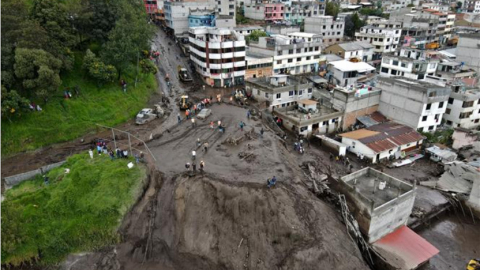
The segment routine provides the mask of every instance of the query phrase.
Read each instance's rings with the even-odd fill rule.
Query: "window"
[[[294,94],[294,91],[289,91],[289,95],[291,98]]]
[[[401,62],[401,67],[405,68],[406,67],[406,63]]]
[[[429,125],[428,130],[430,130],[430,131],[434,129],[435,126],[430,126]]]
[[[282,55],[282,50],[279,50],[277,53],[277,55],[280,55],[278,56]]]
[[[292,49],[288,51],[288,54],[293,54],[293,49]]]
[[[389,69],[384,67],[382,67],[381,70],[382,73],[387,73],[388,74],[389,73]]]
[[[454,99],[453,98],[449,98],[448,100],[448,104],[453,104]]]
[[[277,99],[281,99],[281,93],[277,93],[276,96]]]
[[[474,105],[474,101],[464,101],[462,107],[464,108],[468,108],[473,106]]]
[[[462,119],[469,118],[472,113],[473,112],[463,112],[465,113],[460,113],[460,114],[459,118]]]
[[[288,59],[288,63],[292,63],[293,61],[293,59]]]
[[[422,118],[422,122],[428,121],[427,120],[427,116],[423,116]]]
[[[310,60],[311,58],[311,56],[307,56],[306,59],[306,60]]]
[[[299,90],[298,95],[301,96],[303,95],[303,90]]]
[[[443,108],[444,102],[440,102],[438,108]]]
[[[393,60],[393,65],[398,66],[399,65],[399,61],[397,60]]]
[[[298,62],[302,61],[301,60],[301,57],[300,57],[295,60]]]
[[[312,93],[313,91],[312,87],[311,89],[310,87],[308,90],[308,93]]]
[[[268,93],[265,93],[265,98],[269,98],[269,97]]]
[[[431,108],[431,104],[427,104],[426,106],[426,110],[430,110]]]
[[[301,53],[301,49],[296,49],[296,53]]]
[[[435,97],[436,96],[436,92],[430,92],[429,95],[429,97]]]
[[[282,60],[277,60],[277,64],[282,64]]]
[[[397,70],[393,70],[392,68],[391,73],[393,75],[397,75]]]

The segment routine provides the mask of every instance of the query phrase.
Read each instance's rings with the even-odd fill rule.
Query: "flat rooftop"
[[[286,119],[291,121],[295,123],[296,125],[301,127],[331,119],[341,117],[344,113],[331,108],[332,107],[324,105],[317,102],[316,110],[318,111],[307,114],[303,113],[292,107],[284,107],[275,109],[274,114],[281,118],[285,120]]]
[[[252,78],[246,80],[247,83],[252,83],[262,87],[273,89],[279,88],[283,88],[289,86],[299,85],[311,83],[307,78],[302,76],[302,77],[286,75],[274,75],[270,77],[266,77]],[[271,83],[271,78],[274,77],[279,77],[277,78],[287,77],[285,84],[277,85],[275,85]]]
[[[365,168],[345,176],[340,179],[351,187],[356,189],[362,196],[373,203],[374,208],[375,208],[391,201],[404,194],[414,190],[414,186],[391,176],[369,167]]]

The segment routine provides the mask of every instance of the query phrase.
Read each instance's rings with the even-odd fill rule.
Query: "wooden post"
[[[115,130],[111,129],[112,131],[114,146],[114,148],[117,149],[116,144],[115,136],[114,131]]]

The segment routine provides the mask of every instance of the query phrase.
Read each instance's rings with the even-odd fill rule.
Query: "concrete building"
[[[362,41],[371,43],[374,47],[374,51],[373,60],[380,60],[383,53],[387,53],[395,51],[399,45],[401,35],[402,31],[402,23],[398,22],[383,20],[384,21],[375,22],[374,24],[365,26],[360,29],[360,32],[355,33],[356,41]]]
[[[330,82],[346,87],[356,86],[357,81],[361,81],[365,79],[370,78],[375,75],[375,68],[372,66],[364,62],[352,62],[345,60],[330,62],[327,68],[332,78],[328,78]]]
[[[404,42],[404,46],[408,46],[420,49],[425,49],[428,44],[439,41],[439,36],[437,35],[437,31],[439,22],[438,19],[432,18],[419,17],[416,15],[411,15],[409,14],[403,17],[403,25],[402,36],[404,40],[408,40],[410,42],[406,43]]]
[[[143,0],[146,11],[147,14],[152,17],[154,16],[158,8],[157,1],[158,0]],[[162,2],[164,1],[159,1]]]
[[[420,16],[426,15],[433,19],[438,20],[438,23],[436,33],[438,40],[440,44],[445,44],[452,36],[453,28],[456,16],[454,13],[442,12],[430,9],[425,9],[421,11],[420,12]]]
[[[259,20],[268,22],[279,21],[284,20],[285,9],[285,5],[281,3],[267,3],[263,4],[256,4],[248,5],[244,6],[244,11],[245,17],[255,20]]]
[[[299,100],[309,99],[312,97],[313,89],[313,83],[302,77],[283,75],[272,75],[271,77],[259,78],[253,78],[246,80],[246,90],[252,93],[255,99],[259,102],[264,102],[271,111],[273,107],[278,108],[296,105]]]
[[[476,14],[480,13],[480,0],[465,0],[463,5],[462,8],[465,11],[469,13],[476,13]]]
[[[433,76],[437,69],[440,59],[437,52],[432,52],[408,48],[402,48],[394,53],[386,54],[383,56],[379,75],[385,77],[399,76],[416,80],[425,80],[427,75]]]
[[[461,84],[455,84],[450,87],[452,87],[452,91],[449,98],[447,103],[447,107],[446,111],[444,115],[445,124],[455,128],[476,129],[480,129],[480,88],[470,88],[466,87]]]
[[[318,69],[318,62],[320,58],[322,41],[320,36],[317,34],[297,32],[299,33],[289,33],[288,36],[280,35],[273,35],[270,37],[260,37],[258,42],[251,41],[249,45],[249,53],[256,55],[270,56],[273,57],[273,74],[299,74],[312,72]]]
[[[290,33],[301,32],[301,30],[300,26],[293,25],[279,24],[270,24],[266,26],[266,32],[271,35],[276,34],[283,35],[287,35]]]
[[[451,90],[449,87],[444,87],[422,81],[404,78],[395,77],[389,78],[379,76],[377,85],[382,91],[380,102],[379,111],[387,117],[401,123],[424,132],[435,131],[437,127],[441,124],[442,119],[447,107],[447,103]]]
[[[196,72],[202,77],[207,84],[217,87],[239,85],[244,83],[245,69],[246,62],[245,61],[245,41],[244,36],[239,34],[233,30],[219,28],[203,27],[192,27],[189,31],[190,58],[194,64]]]
[[[437,66],[437,70],[433,78],[442,81],[448,84],[457,81],[463,81],[466,79],[473,79],[477,78],[477,73],[472,69],[466,66],[459,62],[446,59],[441,59]],[[427,77],[428,79],[433,77]]]
[[[213,1],[217,2],[217,11],[218,15],[223,16],[230,16],[234,21],[236,17],[236,9],[235,0],[215,0]],[[217,25],[220,27],[225,27],[222,25]]]
[[[450,11],[450,7],[451,6],[438,3],[423,3],[421,9],[426,10],[426,9],[430,9],[439,12],[448,12]]]
[[[189,26],[189,20],[190,10],[195,10],[195,12],[199,12],[199,10],[216,10],[216,4],[209,2],[173,2],[165,1],[164,4],[165,24],[169,32],[173,34],[178,35],[188,32]]]
[[[406,226],[408,220],[413,208],[416,195],[416,187],[374,169],[368,167],[343,177],[337,181],[333,181],[332,186],[340,193],[344,194],[350,211],[357,221],[361,232],[366,236],[374,252],[374,263],[378,269],[401,269],[406,270],[416,269],[427,263],[429,259],[438,254],[439,250]]]
[[[410,184],[369,167],[367,167],[350,174],[342,177],[338,184],[340,185],[339,189],[346,197],[349,204],[350,212],[353,213],[363,234],[367,236],[368,242],[372,243],[378,240],[406,224],[413,208],[414,202],[416,195],[416,188]]]
[[[390,13],[407,7],[408,4],[410,4],[410,1],[406,0],[385,0],[387,1],[382,1],[382,7],[384,11],[385,12]]]
[[[272,75],[273,71],[273,57],[269,56],[267,57],[263,56],[259,56],[249,55],[247,53],[246,59],[245,57],[246,65],[245,80],[252,78],[266,77],[270,77]]]
[[[366,62],[371,62],[373,58],[373,45],[367,42],[359,41],[340,43],[329,46],[324,49],[324,53],[333,54],[341,56],[344,60],[356,60]]]
[[[402,153],[406,153],[419,148],[423,141],[424,137],[412,128],[395,122],[386,122],[349,132],[340,134],[342,138],[342,143],[348,146],[348,151],[353,153],[359,156],[363,155],[367,159],[372,161],[373,164],[385,159],[390,160],[397,159],[402,157]]]
[[[305,32],[316,33],[322,35],[323,43],[323,48],[333,44],[343,41],[344,32],[345,26],[345,20],[337,18],[337,20],[334,20],[333,16],[316,16],[314,17],[310,17],[305,19]]]
[[[321,2],[311,1],[312,2],[299,1],[295,1],[290,4],[285,6],[285,12],[284,16],[285,20],[290,22],[294,25],[302,25],[306,18],[324,15],[325,9],[325,1]]]
[[[456,54],[456,61],[463,62],[467,66],[471,68],[477,72],[477,74],[480,74],[480,33],[475,33],[473,34],[459,34],[459,40],[457,45]]]
[[[332,92],[330,101],[334,109],[343,112],[342,123],[341,127],[345,130],[356,123],[358,117],[369,115],[377,111],[379,106],[380,100],[381,90],[373,87],[365,86],[362,88],[352,88],[352,89],[337,87]]]
[[[216,20],[216,27],[227,28],[233,30],[236,26],[236,20],[234,16],[228,15],[218,15],[217,13]]]
[[[254,31],[260,31],[264,32],[265,31],[263,27],[259,26],[238,26],[233,29],[240,34],[245,35],[243,36],[248,36]]]

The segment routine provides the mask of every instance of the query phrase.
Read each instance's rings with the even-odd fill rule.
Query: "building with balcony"
[[[476,14],[480,13],[480,0],[465,0],[462,7],[463,10],[469,13],[476,13]]]
[[[193,62],[196,72],[200,75],[207,84],[217,87],[240,85],[244,84],[245,68],[245,41],[244,36],[239,34],[233,30],[220,28],[202,27],[192,27],[189,31],[190,60]]]
[[[425,9],[421,11],[420,11],[419,15],[421,16],[426,15],[431,18],[432,18],[439,21],[438,22],[436,34],[438,36],[438,40],[440,44],[445,44],[448,40],[448,39],[452,38],[452,33],[455,20],[456,16],[454,13],[442,12],[437,11],[432,9]]]
[[[329,81],[337,85],[345,87],[353,87],[357,85],[357,82],[366,80],[371,77],[375,75],[376,69],[368,63],[362,62],[352,62],[345,60],[329,62],[327,69],[331,77]]]
[[[363,41],[371,44],[374,46],[373,50],[374,52],[373,57],[373,61],[381,59],[381,55],[384,53],[387,53],[395,51],[399,45],[402,29],[402,23],[393,21],[384,20],[373,23],[375,24],[365,26],[360,29],[360,32],[355,33],[356,41]]]
[[[216,0],[213,2],[217,2],[217,10],[218,15],[223,16],[228,16],[235,21],[236,15],[236,5],[235,0]],[[223,27],[225,27],[226,26],[220,25],[218,26]],[[209,0],[211,1],[213,0]]]
[[[158,9],[157,2],[157,0],[143,0],[146,11],[147,14],[153,18]]]
[[[438,64],[436,72],[433,77],[426,77],[429,78],[439,80],[444,82],[448,84],[459,81],[465,81],[471,79],[477,79],[477,73],[472,69],[459,62],[446,59],[441,59]]]
[[[189,28],[192,27],[204,26],[209,27],[214,27],[215,25],[215,20],[216,16],[215,11],[214,9],[209,9],[211,10],[204,8],[206,9],[192,9],[189,11],[190,13],[188,17],[188,24]]]
[[[208,15],[208,12],[216,9],[216,4],[209,2],[175,2],[165,1],[164,4],[165,24],[169,33],[177,35],[180,35],[184,33],[188,33],[189,26],[189,22],[190,10],[194,10],[198,15],[200,12],[200,10],[207,11],[201,14]]]
[[[324,53],[333,54],[337,55],[341,57],[346,60],[369,62],[371,62],[373,58],[373,45],[367,42],[359,41],[352,42],[348,42],[335,44],[328,47],[324,49]]]
[[[437,52],[406,48],[402,48],[394,53],[385,54],[382,59],[380,71],[380,76],[386,77],[399,76],[416,80],[425,80],[427,75],[433,76],[437,69],[440,59]]]
[[[267,22],[280,21],[284,20],[285,9],[285,5],[282,3],[264,3],[260,4],[256,4],[248,5],[244,6],[244,11],[245,17],[255,20],[259,20]]]
[[[337,18],[337,20],[334,20],[333,16],[317,16],[313,17],[305,18],[305,32],[321,34],[323,41],[323,47],[327,47],[327,46],[341,42],[343,40],[345,25],[344,19]]]
[[[445,124],[455,128],[476,129],[480,129],[480,88],[469,88],[460,83],[455,83],[451,86],[452,90],[447,103],[447,108],[444,117]]]
[[[312,17],[320,16],[324,15],[325,9],[325,1],[321,2],[311,1],[313,2],[299,1],[295,1],[289,5],[285,5],[285,10],[284,19],[290,22],[294,25],[302,25],[305,19]]]
[[[451,92],[451,88],[426,82],[406,78],[394,77],[390,78],[384,77],[379,77],[376,86],[382,90],[380,100],[379,111],[388,118],[392,119],[398,122],[409,126],[413,128],[424,132],[435,131],[437,127],[441,124],[443,116],[447,107],[447,102]]]
[[[448,12],[450,11],[450,7],[449,5],[445,5],[440,3],[423,3],[421,7],[422,10],[433,10],[439,12]]]
[[[312,96],[314,86],[312,82],[303,77],[284,75],[272,75],[271,77],[257,78],[251,78],[246,81],[246,90],[252,93],[255,99],[259,102],[265,102],[267,106],[270,110],[275,110],[282,107],[287,107],[296,105],[299,100],[310,99]]]
[[[289,33],[287,36],[283,35],[273,35],[270,37],[260,37],[258,41],[256,42],[251,41],[249,45],[249,53],[256,55],[269,56],[273,57],[273,74],[296,74],[309,73],[318,70],[318,63],[320,58],[322,41],[321,37],[317,34],[298,32],[296,33]]]
[[[246,65],[245,80],[252,78],[269,77],[272,75],[273,71],[273,57],[269,56],[265,57],[266,56],[257,56],[249,54],[245,57]]]

